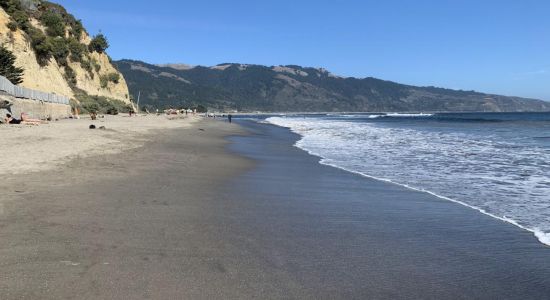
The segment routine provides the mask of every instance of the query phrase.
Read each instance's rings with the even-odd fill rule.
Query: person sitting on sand
[[[38,119],[34,119],[28,118],[28,115],[24,113],[21,114],[21,119],[17,119],[11,116],[13,115],[9,114],[6,114],[5,123],[8,124],[24,124],[37,125],[43,123],[42,121]]]

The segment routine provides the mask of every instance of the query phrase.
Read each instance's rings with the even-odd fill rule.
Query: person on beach
[[[38,119],[34,119],[28,118],[28,115],[24,113],[22,113],[20,119],[13,118],[11,114],[6,114],[5,123],[8,124],[24,124],[37,125],[43,123],[42,121]]]
[[[228,114],[228,119],[229,123],[232,123],[232,115],[230,114]]]

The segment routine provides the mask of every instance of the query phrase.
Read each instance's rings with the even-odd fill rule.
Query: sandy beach
[[[543,299],[550,291],[550,252],[529,233],[451,202],[395,185],[363,177],[318,163],[319,159],[293,146],[299,137],[283,128],[241,120],[235,124],[209,119],[163,121],[176,128],[149,127],[127,135],[135,146],[97,155],[66,156],[56,167],[20,174],[5,174],[0,184],[0,295],[2,299],[478,299]],[[129,128],[132,121],[121,119],[106,124]],[[113,138],[114,143],[129,143],[125,138]],[[80,130],[86,134],[104,134],[86,129]],[[21,128],[25,131],[45,130],[38,128]]]
[[[69,119],[51,122],[37,126],[27,125],[6,125],[0,126],[0,135],[4,141],[0,148],[3,158],[0,162],[0,174],[21,174],[38,171],[52,169],[73,159],[97,155],[120,153],[125,150],[141,146],[148,140],[145,136],[153,130],[190,127],[189,126],[200,118],[190,116],[186,118],[150,115],[146,116],[129,117],[125,115],[113,116],[108,115],[93,122],[88,116],[81,119]],[[93,124],[98,128],[104,126],[106,130],[90,130],[89,126]]]
[[[0,299],[174,299],[186,295],[210,295],[219,298],[225,293],[219,287],[224,279],[209,276],[210,272],[222,269],[216,258],[224,255],[225,247],[223,240],[213,238],[212,233],[221,224],[212,218],[224,208],[213,206],[211,201],[220,195],[218,186],[253,165],[250,161],[227,153],[225,136],[244,133],[239,127],[212,120],[195,120],[167,121],[163,124],[177,128],[159,130],[143,134],[145,128],[137,132],[128,129],[134,121],[120,119],[108,124],[115,129],[117,125],[132,133],[131,140],[144,143],[139,147],[125,148],[123,152],[98,155],[81,155],[51,169],[16,175],[4,175],[0,185],[1,192],[0,205]],[[102,136],[97,138],[98,142],[110,141],[127,144],[128,140]],[[21,131],[48,130],[38,128],[22,128]],[[86,134],[104,134],[81,129]],[[208,292],[204,285],[207,281],[212,288]],[[152,125],[145,129],[159,129],[161,127]],[[162,119],[154,117],[152,124]],[[89,123],[81,120],[83,126]]]

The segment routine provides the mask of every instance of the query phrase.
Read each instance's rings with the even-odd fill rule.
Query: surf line
[[[325,158],[298,145],[299,141],[294,144],[294,146],[306,152],[310,155],[320,158],[319,163],[328,166],[336,168],[368,178],[400,186],[419,192],[426,193],[441,199],[445,200],[470,208],[488,216],[513,225],[517,227],[532,233],[541,243],[547,246],[550,246],[550,235],[540,230],[529,228],[520,224],[516,221],[505,216],[498,216],[489,212],[484,209],[469,204],[462,201],[450,198],[425,189],[415,187],[390,180],[391,179],[377,177],[363,173],[358,171],[350,170],[330,162]]]
[[[484,209],[469,204],[462,201],[450,198],[425,189],[419,188],[393,181],[390,179],[377,177],[353,170],[350,170],[335,164],[328,161],[328,159],[319,154],[313,152],[305,147],[300,145],[304,138],[303,134],[296,130],[290,125],[282,125],[274,123],[272,118],[268,118],[266,121],[276,126],[289,129],[290,131],[299,135],[301,139],[295,142],[293,146],[304,151],[308,154],[320,158],[319,163],[368,178],[400,186],[419,192],[426,193],[441,199],[445,200],[470,208],[490,217],[513,225],[519,228],[527,231],[533,233],[536,238],[543,244],[550,247],[550,234],[536,228],[529,228],[518,223],[517,221],[505,216],[498,216],[489,212]]]

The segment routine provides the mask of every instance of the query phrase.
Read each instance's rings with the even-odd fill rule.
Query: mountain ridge
[[[267,66],[251,64],[224,63],[209,67],[180,64],[166,64],[156,65],[134,60],[122,60],[114,62],[125,77],[133,94],[141,91],[143,105],[157,108],[202,105],[214,110],[262,111],[271,112],[302,111],[306,112],[321,111],[378,111],[382,112],[433,111],[465,112],[472,111],[494,112],[505,111],[550,111],[550,102],[535,99],[489,94],[473,91],[465,91],[434,87],[418,87],[370,77],[360,78],[338,76],[323,68],[304,67],[295,65],[275,66]]]

